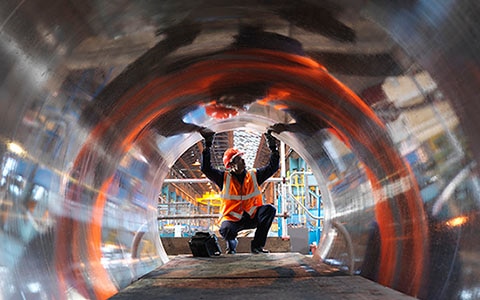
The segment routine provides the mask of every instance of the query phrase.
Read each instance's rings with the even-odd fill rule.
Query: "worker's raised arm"
[[[206,176],[206,177],[212,181],[221,189],[223,188],[223,182],[224,172],[219,170],[212,167],[211,162],[211,154],[210,150],[214,140],[215,132],[205,128],[200,131],[200,133],[204,139],[203,142],[204,148],[202,152],[201,170]]]
[[[273,136],[269,130],[264,134],[265,136],[266,142],[271,152],[269,163],[265,166],[257,169],[257,181],[260,186],[264,182],[275,173],[279,168],[280,155],[278,150],[277,145],[278,140]]]

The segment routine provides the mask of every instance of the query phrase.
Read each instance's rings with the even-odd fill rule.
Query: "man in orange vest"
[[[219,232],[226,241],[227,249],[227,254],[236,254],[237,238],[238,232],[244,229],[252,229],[256,228],[255,235],[251,243],[251,252],[255,254],[268,253],[264,248],[271,225],[276,214],[276,208],[270,204],[263,204],[262,194],[259,187],[263,183],[277,171],[279,167],[279,153],[277,147],[277,140],[273,137],[269,131],[265,135],[268,146],[271,151],[269,164],[258,169],[246,170],[245,162],[242,157],[243,153],[234,148],[230,148],[225,151],[223,159],[226,170],[224,171],[212,167],[211,162],[210,149],[212,145],[215,133],[208,130],[203,130],[199,133],[204,137],[204,149],[202,155],[201,171],[223,191],[221,192],[222,204],[220,210],[222,215],[221,222],[221,226]]]

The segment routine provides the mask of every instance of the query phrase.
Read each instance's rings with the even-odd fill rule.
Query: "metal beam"
[[[169,179],[164,179],[163,183],[203,183],[212,182],[207,178],[188,178],[180,179],[173,178]],[[282,182],[283,180],[283,178],[282,178],[276,177],[278,178],[270,178],[265,181],[267,182]]]
[[[206,219],[213,218],[213,219],[222,217],[221,216],[221,214],[202,214],[198,215],[161,215],[157,216],[157,220],[163,220],[182,219]],[[274,217],[281,218],[287,218],[290,216],[286,213],[282,213],[284,214],[278,214]]]

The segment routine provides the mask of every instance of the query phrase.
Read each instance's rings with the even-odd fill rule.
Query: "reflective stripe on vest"
[[[243,185],[238,182],[232,183],[232,174],[228,173],[225,173],[224,185],[223,190],[223,194],[220,195],[223,201],[221,211],[223,215],[222,220],[240,220],[244,212],[247,212],[251,217],[255,214],[257,207],[262,205],[262,195],[257,182],[255,169],[249,171],[244,180]],[[235,193],[242,193],[244,189],[248,194],[244,195],[238,195]],[[235,187],[231,186],[236,183]]]
[[[250,215],[250,216],[254,213],[257,208],[257,206],[252,206],[249,211],[246,212]]]
[[[242,218],[242,214],[237,213],[233,211],[230,211],[228,215],[232,216],[238,219],[241,219]]]
[[[230,194],[231,180],[232,175],[228,172],[225,184],[224,189],[226,193],[220,195],[221,198],[227,200],[248,200],[259,195],[261,195],[261,191],[259,190],[256,177],[256,173],[253,170],[249,171],[249,172],[252,178],[252,181],[254,185],[254,191],[251,193],[247,195],[232,195]]]

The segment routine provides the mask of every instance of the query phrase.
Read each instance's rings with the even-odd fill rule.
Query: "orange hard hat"
[[[230,148],[226,150],[223,157],[223,162],[226,168],[227,167],[230,166],[229,165],[235,157],[240,156],[242,156],[244,153],[235,148]]]

